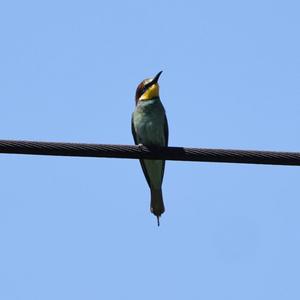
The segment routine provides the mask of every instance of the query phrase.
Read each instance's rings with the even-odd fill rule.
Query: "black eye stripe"
[[[153,85],[157,83],[157,81],[156,81],[152,79],[151,81],[146,84],[144,84],[144,81],[141,83],[139,85],[136,92],[136,101],[138,101],[138,100],[147,90],[148,89]]]
[[[148,88],[149,87],[145,86],[144,87],[142,90],[142,94],[144,94]]]
[[[143,93],[150,87],[154,84],[152,81],[148,83],[144,86],[144,87],[142,91],[143,91]]]

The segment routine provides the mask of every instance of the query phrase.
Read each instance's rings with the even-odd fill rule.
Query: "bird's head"
[[[159,87],[158,80],[162,72],[161,70],[154,78],[151,78],[143,80],[138,86],[136,91],[136,95],[135,97],[136,103],[139,101],[145,101],[160,97],[159,96]]]

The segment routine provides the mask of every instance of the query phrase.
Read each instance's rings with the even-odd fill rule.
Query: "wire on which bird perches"
[[[58,156],[93,157],[140,159],[156,159],[182,161],[215,162],[230,163],[260,164],[277,165],[289,165],[300,166],[300,153],[296,152],[259,151],[243,150],[216,149],[198,148],[170,147],[151,147],[127,145],[94,144],[80,143],[68,143],[50,142],[28,141],[6,140],[0,140],[0,153],[11,154],[49,155]]]

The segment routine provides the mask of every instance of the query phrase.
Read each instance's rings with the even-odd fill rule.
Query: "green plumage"
[[[135,144],[142,144],[146,146],[168,146],[168,124],[164,108],[159,98],[159,97],[145,101],[138,101],[132,116],[132,133],[134,138]],[[151,212],[159,218],[164,211],[164,206],[161,188],[163,180],[165,164],[165,161],[159,160],[140,160],[141,165],[145,176],[151,191]]]

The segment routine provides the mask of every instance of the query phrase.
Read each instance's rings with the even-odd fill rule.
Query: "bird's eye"
[[[152,82],[147,83],[144,87],[143,86],[142,93],[145,93],[148,88],[152,86]]]
[[[142,90],[142,94],[144,94],[148,88],[147,86],[148,85],[144,86]]]

